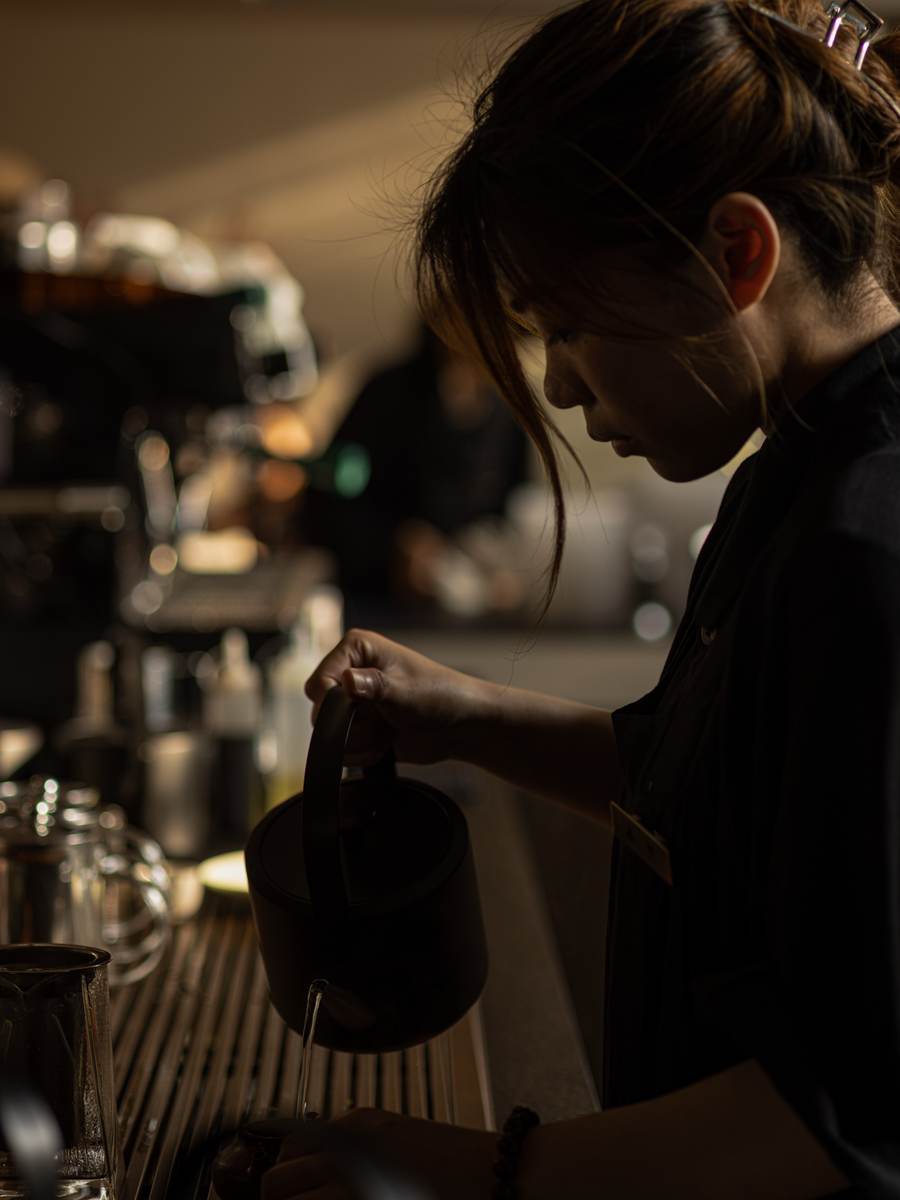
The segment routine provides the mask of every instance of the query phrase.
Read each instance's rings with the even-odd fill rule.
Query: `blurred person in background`
[[[339,561],[339,581],[347,598],[348,620],[358,622],[366,613],[389,614],[398,600],[401,604],[445,596],[444,575],[461,552],[453,539],[485,517],[501,516],[508,493],[527,478],[527,438],[494,389],[461,357],[452,353],[428,327],[421,327],[418,347],[410,358],[379,373],[364,386],[334,440],[362,444],[371,459],[371,478],[365,491],[355,499],[311,491],[305,499],[305,530],[311,542],[334,549]],[[481,601],[485,608],[514,606],[523,596],[510,578],[487,579]]]

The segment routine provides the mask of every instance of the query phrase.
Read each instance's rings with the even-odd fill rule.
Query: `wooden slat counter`
[[[117,1094],[124,1172],[123,1200],[164,1200],[178,1176],[178,1200],[188,1200],[178,1170],[221,1131],[231,1131],[244,1121],[296,1115],[301,1063],[301,1037],[287,1028],[269,1002],[265,977],[247,903],[208,895],[197,916],[176,929],[166,958],[147,979],[113,994],[112,1018]],[[325,1117],[335,1115],[358,1104],[480,1128],[493,1128],[493,1116],[478,1006],[448,1033],[412,1050],[382,1055],[350,1055],[314,1047],[309,1106]],[[197,1177],[195,1193],[207,1194],[206,1175]]]
[[[548,1121],[595,1109],[596,1099],[542,892],[513,792],[482,773],[454,765],[415,771],[462,802],[472,836],[491,965],[487,988],[478,1006],[450,1032],[423,1046],[397,1054],[352,1056],[315,1047],[309,1105],[327,1118],[353,1105],[370,1105],[476,1128],[495,1128],[495,1105],[502,1119],[514,1103],[530,1104]],[[270,1004],[247,902],[208,895],[196,917],[176,928],[166,958],[146,980],[113,994],[112,1023],[125,1181],[120,1200],[184,1200],[207,1195],[202,1177],[186,1192],[180,1167],[200,1145],[246,1120],[295,1115],[301,1063],[300,1036],[287,1029]]]

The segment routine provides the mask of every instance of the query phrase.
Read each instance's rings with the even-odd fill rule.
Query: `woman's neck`
[[[811,389],[872,342],[900,324],[900,311],[870,273],[866,273],[839,304],[823,296],[810,303],[808,292],[802,299],[793,288],[785,288],[768,314],[770,330],[781,351],[770,363],[768,397],[771,422],[768,432],[777,425],[784,413],[795,407]]]

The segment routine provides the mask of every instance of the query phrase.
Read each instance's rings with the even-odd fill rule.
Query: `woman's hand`
[[[617,796],[620,780],[611,715],[599,709],[507,686],[488,683],[436,663],[377,634],[352,629],[324,659],[307,682],[305,691],[315,704],[314,718],[327,692],[338,683],[359,703],[350,731],[345,763],[366,767],[378,761],[390,747],[400,762],[431,763],[453,758],[479,766],[519,787],[609,824],[609,801]]]
[[[403,1175],[422,1185],[424,1197],[435,1197],[441,1200],[471,1200],[475,1197],[489,1195],[493,1179],[491,1165],[496,1153],[496,1135],[370,1109],[359,1109],[331,1122],[335,1130],[372,1147],[379,1160],[398,1167]],[[329,1153],[304,1149],[302,1138],[287,1138],[282,1148],[277,1165],[264,1174],[262,1181],[262,1200],[286,1200],[310,1194],[317,1200],[362,1200],[349,1179]]]
[[[463,748],[464,732],[490,705],[488,688],[481,681],[444,667],[377,634],[352,629],[324,659],[306,684],[306,693],[315,704],[314,719],[327,692],[338,683],[348,695],[360,701],[351,728],[345,763],[364,767],[378,761],[390,747],[401,762],[430,763],[453,757],[466,757]]]

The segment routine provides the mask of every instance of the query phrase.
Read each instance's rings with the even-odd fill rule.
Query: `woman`
[[[615,714],[487,684],[453,673],[375,635],[352,631],[323,662],[307,687],[316,703],[337,682],[362,701],[352,744],[358,763],[372,762],[390,744],[402,761],[466,760],[603,822],[615,811],[617,839],[610,924],[604,1112],[514,1133],[521,1150],[512,1182],[493,1194],[494,1136],[365,1112],[348,1119],[376,1130],[379,1146],[425,1178],[440,1197],[785,1198],[900,1195],[900,341],[896,270],[900,133],[895,35],[874,44],[860,70],[867,17],[852,7],[840,33],[812,0],[779,0],[777,14],[738,0],[589,0],[551,17],[512,54],[476,104],[473,128],[433,189],[420,225],[419,276],[424,302],[475,349],[540,450],[559,494],[546,417],[528,393],[517,364],[513,320],[540,336],[547,351],[545,394],[553,407],[581,406],[590,435],[624,455],[643,455],[664,478],[689,481],[724,465],[758,426],[769,438],[734,476],[694,574],[686,613],[655,691]],[[267,1178],[266,1197],[347,1195],[318,1154],[283,1161]],[[634,853],[647,827],[661,839]]]

